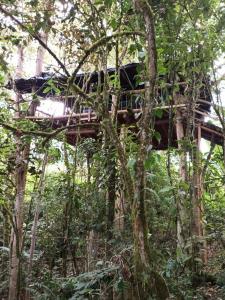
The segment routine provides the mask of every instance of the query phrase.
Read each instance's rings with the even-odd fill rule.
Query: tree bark
[[[67,150],[66,143],[64,140],[64,160],[67,172],[66,184],[67,188],[67,193],[68,191],[67,198],[63,211],[62,236],[63,234],[62,251],[61,250],[62,258],[62,274],[65,278],[67,275],[67,259],[68,255],[69,239],[69,231],[70,221],[72,210],[71,212],[72,204],[70,197],[71,185],[71,178],[72,174],[69,162],[68,152]]]
[[[39,181],[37,193],[37,196],[35,196],[36,204],[33,223],[31,231],[31,238],[30,253],[28,269],[28,278],[30,274],[31,274],[33,261],[33,257],[35,249],[36,242],[37,236],[37,230],[38,222],[40,211],[40,207],[41,201],[45,186],[44,182],[45,178],[45,172],[48,159],[48,155],[47,151],[44,155],[43,163],[42,168],[41,175]]]
[[[98,247],[99,234],[96,231],[92,230],[88,233],[86,240],[87,253],[87,257],[86,262],[87,260],[86,271],[88,272],[92,271],[95,267],[96,259],[97,259]]]
[[[15,173],[16,183],[16,191],[14,211],[14,227],[12,230],[11,238],[10,255],[9,288],[9,294],[8,296],[9,300],[15,300],[19,299],[20,281],[19,275],[20,271],[21,250],[23,230],[22,231],[23,221],[23,204],[25,189],[26,178],[27,168],[27,161],[29,153],[29,150],[26,146],[23,150],[21,138],[18,134],[16,137],[15,135],[16,145],[16,169]],[[22,72],[24,59],[24,52],[23,47],[19,46],[18,49],[18,62],[16,72],[16,77],[19,78],[22,76]],[[19,106],[20,96],[18,93],[16,96],[15,105],[17,110],[17,114],[19,114]]]
[[[140,125],[140,145],[137,157],[135,177],[136,181],[135,188],[135,198],[132,206],[133,224],[133,228],[135,251],[135,263],[138,278],[150,265],[150,255],[148,239],[148,229],[145,214],[145,174],[144,163],[146,158],[147,158],[149,146],[151,145],[151,139],[152,133],[150,129],[152,118],[152,110],[154,103],[155,88],[157,71],[157,55],[155,37],[154,16],[151,7],[147,1],[138,0],[134,0],[134,6],[139,13],[143,15],[145,23],[147,43],[148,60],[148,64],[147,68],[148,72],[148,80],[146,84],[146,88],[145,101],[143,109],[143,113]]]
[[[116,179],[117,175],[116,168],[115,147],[111,142],[110,144],[110,139],[107,135],[107,133],[105,130],[105,139],[106,161],[106,166],[108,179],[107,182],[107,213],[106,211],[107,217],[106,225],[107,237],[107,255],[109,259],[112,253],[111,241],[113,237],[114,222],[115,216],[116,191]],[[112,121],[112,126],[115,126],[114,127],[117,132],[117,111],[119,99],[119,97],[115,95],[112,95],[112,104],[111,109],[112,113],[111,117]]]
[[[6,212],[4,216],[3,223],[3,246],[5,247],[9,247],[10,241],[10,219],[8,213]]]
[[[109,250],[112,249],[111,244],[110,246],[110,241],[113,237],[113,227],[115,215],[115,209],[116,189],[116,172],[115,153],[114,149],[115,148],[110,145],[107,150],[107,173],[108,175],[107,186],[107,234],[108,252],[112,252]]]
[[[201,132],[201,128],[198,124],[197,131],[197,139],[195,140],[195,144],[193,148],[193,180],[192,187],[193,185],[192,198],[192,222],[191,226],[192,234],[192,243],[193,265],[193,271],[198,273],[199,269],[199,264],[197,259],[200,258],[204,264],[207,260],[206,241],[204,235],[204,226],[202,218],[203,212],[202,194],[203,190],[201,174],[201,157],[200,148]]]
[[[145,192],[145,186],[146,176],[144,164],[152,145],[153,121],[153,117],[152,110],[154,106],[155,90],[157,71],[157,51],[156,49],[154,15],[151,6],[147,0],[134,0],[134,5],[139,14],[144,18],[146,32],[148,61],[147,69],[148,73],[148,79],[145,86],[146,87],[146,91],[142,117],[140,124],[140,144],[136,162],[135,179],[135,193],[132,208],[133,224],[134,246],[134,257],[136,273],[136,279],[138,290],[138,296],[142,299],[146,299],[152,294],[154,289],[158,298],[165,299],[169,296],[168,289],[162,277],[152,269],[152,265],[153,259],[150,250],[148,236],[148,228],[146,219],[145,204],[146,193]],[[147,282],[143,288],[143,276],[144,274],[148,275],[148,284]]]
[[[120,186],[119,186],[116,194],[115,213],[114,225],[115,229],[119,232],[123,232],[125,224],[124,225],[125,220],[124,220],[126,212],[127,203],[124,189],[124,187],[120,182]],[[124,152],[126,151],[125,146],[125,142],[127,135],[127,128],[124,124],[120,129],[120,137],[121,145],[123,146]],[[121,165],[119,165],[119,169],[121,169]]]
[[[12,231],[11,254],[10,269],[9,292],[9,300],[15,300],[20,298],[20,268],[22,247],[23,231],[23,205],[25,194],[26,178],[28,166],[30,149],[30,142],[28,142],[24,145],[20,135],[15,136],[16,142],[16,195],[14,213],[15,225],[16,231],[14,230]],[[23,48],[19,47],[19,56],[16,74],[17,78],[22,76],[22,72],[23,60]],[[28,111],[28,115],[34,115],[36,110],[37,104],[36,102],[32,101]],[[43,55],[44,53],[41,46],[39,46],[37,54],[37,63],[41,63],[41,56],[43,62]],[[17,116],[20,116],[20,108],[19,101],[21,96],[17,95],[16,103],[15,103],[17,110]],[[40,72],[40,66],[36,66],[36,70]],[[46,38],[45,34],[42,38]]]
[[[187,241],[189,237],[189,214],[187,204],[187,191],[182,187],[182,183],[187,183],[187,173],[186,152],[184,146],[184,142],[185,135],[184,131],[183,118],[182,111],[177,107],[176,114],[176,131],[179,153],[179,173],[181,181],[181,186],[179,190],[179,194],[177,198],[177,249],[184,253],[185,247]],[[179,104],[180,100],[179,95],[175,95],[174,100],[175,98],[175,104]]]
[[[40,202],[41,198],[44,188],[45,171],[47,163],[48,156],[47,151],[44,155],[44,157],[41,174],[38,187],[38,192],[37,190],[38,195],[36,199],[36,204],[34,216],[33,224],[31,232],[31,239],[30,254],[28,270],[28,274],[30,274],[32,267],[33,256],[35,249],[36,238],[37,226],[39,217],[40,209]],[[43,70],[43,66],[45,49],[44,50],[42,46],[39,46],[37,51],[36,66],[36,71],[35,75],[37,76],[40,75]],[[47,43],[47,34],[43,33],[39,35],[41,36],[40,37],[43,42]],[[35,113],[35,112],[36,111],[32,112]]]

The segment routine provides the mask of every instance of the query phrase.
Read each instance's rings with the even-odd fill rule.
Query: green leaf
[[[160,189],[159,193],[166,193],[171,192],[174,188],[171,186],[165,186],[164,188]]]
[[[106,0],[104,1],[106,6],[109,8],[112,6],[113,2],[113,0]]]
[[[47,94],[48,92],[52,90],[52,87],[51,86],[47,86],[43,91],[43,93]]]
[[[94,4],[97,5],[102,5],[103,4],[103,0],[96,0]]]
[[[158,108],[153,111],[154,116],[155,116],[161,119],[163,116],[163,109],[162,108]]]
[[[157,131],[155,131],[153,137],[154,135],[154,137],[158,142],[159,144],[161,140],[161,134]]]
[[[113,18],[110,23],[111,27],[112,25],[113,30],[116,30],[118,25],[116,18]]]
[[[129,169],[133,170],[135,166],[136,162],[136,159],[132,158],[131,157],[128,161],[127,166]]]

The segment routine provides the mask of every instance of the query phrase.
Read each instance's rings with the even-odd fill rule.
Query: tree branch
[[[74,71],[72,75],[70,80],[70,84],[74,82],[77,73],[85,62],[89,55],[96,50],[96,49],[104,44],[108,43],[111,39],[118,37],[133,35],[137,35],[145,37],[145,34],[139,31],[122,31],[124,32],[119,32],[115,33],[110,36],[105,36],[103,37],[93,44],[90,48],[86,50],[84,55],[80,61],[78,65]]]
[[[208,165],[209,165],[212,154],[216,144],[212,141],[211,142],[210,152],[209,150],[205,163],[202,170],[202,179],[204,180],[205,175],[207,170]]]
[[[34,33],[21,22],[16,18],[8,11],[6,10],[0,5],[0,12],[1,12],[5,15],[9,17],[24,30],[30,34],[34,39],[38,41],[41,46],[49,52],[49,53],[56,61],[64,71],[67,76],[70,76],[70,74],[65,66],[52,50],[48,47],[46,43],[42,41],[42,40],[38,35]]]
[[[0,126],[1,126],[6,129],[12,131],[14,134],[19,135],[29,135],[43,137],[47,138],[48,140],[55,137],[58,134],[63,131],[67,129],[85,127],[87,126],[87,124],[76,124],[65,126],[58,128],[55,130],[51,132],[35,131],[31,131],[19,129],[7,124],[0,122]],[[92,123],[91,126],[99,126],[99,123]]]

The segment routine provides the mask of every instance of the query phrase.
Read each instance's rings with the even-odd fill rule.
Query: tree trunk
[[[107,146],[107,160],[106,165],[107,163],[107,173],[108,177],[107,184],[107,236],[108,250],[109,250],[107,254],[111,253],[112,246],[111,248],[110,242],[113,237],[113,227],[115,215],[115,209],[116,189],[116,171],[115,152],[114,148],[112,145],[108,145],[110,146]]]
[[[177,249],[184,253],[186,243],[189,237],[189,214],[187,204],[187,191],[182,187],[182,183],[187,183],[187,173],[186,152],[184,146],[184,137],[185,137],[182,111],[177,107],[176,114],[176,131],[179,153],[179,173],[181,181],[181,186],[179,190],[179,193],[177,197]],[[175,100],[175,104],[179,104],[180,97],[176,94],[174,98]]]
[[[28,277],[31,273],[33,261],[33,257],[35,249],[37,234],[37,230],[38,222],[40,211],[40,206],[43,193],[45,185],[44,184],[45,176],[45,172],[48,158],[48,154],[47,151],[44,155],[43,165],[42,166],[41,177],[40,177],[38,186],[37,195],[35,198],[36,205],[35,210],[33,223],[31,231],[31,238],[30,253],[28,269]]]
[[[10,219],[8,214],[7,211],[4,215],[3,224],[3,246],[5,247],[9,247],[10,241]]]
[[[124,190],[124,186],[120,183],[120,187],[119,185],[116,195],[115,212],[114,226],[115,228],[118,232],[122,232],[124,229],[124,220],[126,212],[126,206],[127,206],[125,194]],[[125,146],[125,140],[127,136],[127,128],[126,126],[122,126],[120,130],[120,138],[121,144],[123,147],[124,148],[124,152],[126,151]],[[119,170],[121,167],[122,166],[119,166]]]
[[[42,172],[39,181],[37,195],[35,198],[35,202],[36,206],[35,207],[34,218],[32,227],[31,232],[31,237],[30,254],[28,268],[28,277],[27,275],[28,281],[32,272],[33,258],[34,253],[36,244],[37,233],[38,219],[39,219],[40,207],[41,198],[44,190],[44,186],[45,172],[48,156],[47,152],[44,154],[44,158],[42,168]],[[36,76],[40,75],[42,71],[44,58],[44,54],[45,52],[42,46],[39,45],[38,50],[37,48],[36,69]],[[31,103],[30,109],[30,113],[33,115],[35,114],[37,105],[36,103]],[[43,42],[47,43],[47,34],[43,33],[39,35]],[[30,299],[30,294],[28,290],[26,293],[26,299]]]
[[[64,160],[67,171],[66,186],[67,184],[67,200],[66,200],[63,212],[63,216],[62,233],[63,237],[62,248],[61,255],[62,253],[62,274],[65,278],[67,275],[67,259],[68,255],[69,237],[69,229],[71,213],[71,204],[72,199],[70,199],[71,195],[70,196],[71,188],[71,179],[72,174],[70,166],[69,161],[68,153],[66,145],[66,141],[64,141]]]
[[[152,135],[150,129],[152,118],[152,110],[154,101],[155,87],[157,71],[157,55],[155,37],[155,33],[154,18],[152,10],[150,6],[147,2],[140,0],[134,0],[134,4],[137,11],[143,16],[145,23],[147,43],[148,60],[148,64],[147,68],[148,72],[148,80],[146,83],[146,87],[145,102],[143,108],[143,113],[140,125],[140,144],[137,158],[135,176],[136,183],[135,186],[135,193],[134,202],[132,206],[134,242],[135,248],[135,262],[137,277],[138,277],[150,267],[150,255],[148,241],[148,231],[145,214],[145,173],[144,164],[146,157],[147,159],[149,145],[151,145],[151,137]]]
[[[66,277],[67,275],[67,265],[68,247],[68,241],[69,235],[68,237],[69,229],[69,221],[70,207],[71,207],[70,203],[71,199],[67,200],[64,208],[63,219],[63,237],[62,252],[62,273],[63,277]]]
[[[136,273],[136,280],[138,288],[138,295],[140,299],[147,299],[152,293],[154,295],[153,288],[158,298],[165,299],[169,296],[168,289],[162,277],[152,269],[152,265],[153,259],[150,252],[148,237],[148,228],[145,213],[145,186],[146,176],[144,164],[152,145],[153,119],[152,110],[154,106],[155,90],[157,71],[157,54],[155,36],[155,32],[154,15],[151,6],[148,1],[138,0],[134,0],[134,5],[136,9],[144,19],[145,24],[147,44],[148,62],[147,68],[148,74],[148,79],[145,86],[146,90],[145,99],[143,107],[143,111],[142,118],[140,122],[140,144],[136,162],[135,179],[135,193],[132,208],[133,224],[134,246],[134,258]],[[148,276],[148,281],[143,287],[144,274]]]
[[[193,269],[194,273],[199,271],[199,266],[198,259],[200,258],[204,264],[207,260],[206,242],[204,236],[204,227],[202,217],[203,209],[203,205],[201,200],[202,196],[202,191],[201,168],[201,157],[200,148],[201,132],[201,128],[198,124],[197,140],[195,140],[195,144],[193,148],[193,176],[192,207],[192,222],[191,226],[192,234],[192,241]]]
[[[22,224],[23,226],[23,205],[25,193],[26,179],[29,158],[30,148],[30,142],[28,142],[24,145],[20,135],[15,136],[16,142],[16,194],[14,214],[15,222],[15,229],[12,233],[11,250],[10,272],[9,289],[9,300],[19,299],[20,289],[20,269],[22,245],[23,231]],[[19,56],[17,68],[17,78],[22,76],[22,72],[23,60],[23,48],[19,47]],[[37,103],[32,101],[28,111],[28,115],[34,115],[37,107]],[[37,63],[42,65],[41,60],[41,55],[43,60],[43,51],[40,45],[38,49],[37,59]],[[19,102],[21,96],[17,95],[16,104],[17,112],[17,116],[20,116],[20,111]],[[40,66],[36,66],[36,70],[40,72]],[[45,34],[42,38],[46,38]]]
[[[107,182],[107,207],[106,218],[107,216],[106,224],[106,228],[107,234],[106,232],[107,240],[107,255],[110,259],[112,246],[111,245],[111,241],[113,237],[114,222],[115,216],[116,189],[116,178],[117,176],[116,167],[115,148],[113,144],[111,143],[106,131],[105,130],[105,134],[106,166],[108,179]],[[111,117],[112,121],[112,125],[114,126],[116,131],[117,131],[117,113],[118,103],[119,99],[118,96],[112,95],[112,104],[111,109],[112,113]]]
[[[15,136],[16,144],[16,169],[15,173],[16,181],[16,191],[14,211],[14,228],[12,229],[11,240],[10,255],[9,290],[9,300],[15,300],[19,299],[20,281],[19,275],[20,271],[21,248],[22,244],[22,238],[23,230],[22,232],[23,218],[23,204],[25,188],[27,168],[27,161],[29,153],[29,150],[26,146],[23,150],[21,137],[18,135]],[[23,48],[20,46],[18,49],[18,61],[16,73],[16,77],[20,78],[22,74],[22,70],[23,66],[24,58]],[[21,95],[17,94],[15,103],[17,110],[17,114],[19,114],[19,106],[20,96]]]
[[[90,272],[91,271],[95,268],[95,264],[97,256],[98,248],[98,244],[99,236],[97,232],[93,230],[92,230],[88,233],[86,241],[87,253],[87,260],[86,258],[87,263],[86,268],[86,272]]]

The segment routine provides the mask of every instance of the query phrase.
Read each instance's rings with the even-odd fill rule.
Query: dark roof
[[[60,90],[62,96],[65,93],[67,85],[68,77],[61,75],[57,75],[49,73],[42,73],[41,76],[36,76],[26,79],[17,79],[8,83],[6,87],[11,90],[14,85],[18,91],[22,94],[35,92],[37,96],[44,97],[48,97],[53,96],[57,93],[55,89],[49,89],[47,93],[45,90],[50,85],[50,81],[53,82],[55,87]],[[136,63],[132,63],[119,67],[120,81],[120,85],[121,89],[126,91],[143,88],[144,84],[139,76],[140,70],[143,70],[143,65]],[[104,80],[104,75],[103,70],[99,72],[85,73],[81,73],[76,75],[75,82],[80,88],[84,88],[84,84],[88,77],[88,82],[86,88],[86,92],[96,91],[95,90],[97,86],[99,75],[101,79],[102,84]],[[199,97],[210,104],[200,102],[198,109],[202,111],[210,111],[211,93],[203,82],[203,85],[200,89],[200,93]],[[108,68],[107,71],[108,75],[112,77],[115,73],[115,68]],[[183,94],[185,93],[185,86],[180,85],[180,93]],[[182,78],[181,81],[185,81]]]
[[[50,73],[46,73],[42,72],[40,76],[36,76],[26,79],[23,78],[14,80],[14,85],[18,91],[23,94],[27,93],[31,93],[35,90],[37,95],[42,97],[46,97],[55,94],[54,90],[44,94],[44,90],[49,84],[49,80],[53,80],[54,84],[58,88],[63,92],[65,88],[65,84],[67,83],[67,77],[61,75],[59,76]],[[138,88],[137,79],[137,66],[140,64],[134,63],[119,67],[120,75],[120,80],[121,88],[125,90],[130,90]],[[93,86],[93,85],[98,83],[98,77],[100,74],[101,82],[103,82],[104,75],[103,70],[99,72],[85,73],[81,73],[76,75],[75,82],[78,86],[82,88],[85,81],[88,77],[88,83],[87,88],[88,92]],[[113,76],[115,73],[115,68],[109,68],[107,71],[109,76]],[[13,85],[11,81],[7,84],[7,88],[12,89]]]

